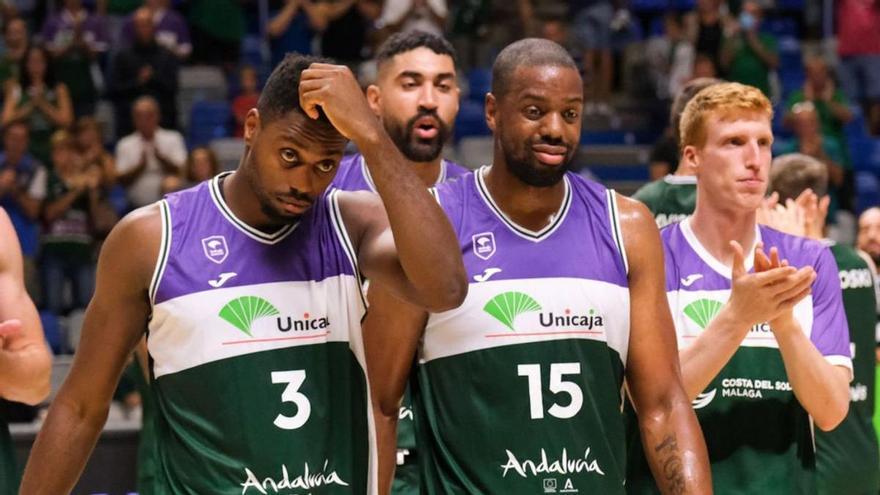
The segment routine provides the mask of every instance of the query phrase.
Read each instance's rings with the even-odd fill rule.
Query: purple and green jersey
[[[793,393],[775,337],[768,323],[764,321],[751,328],[733,356],[693,403],[708,448],[715,494],[785,493],[790,494],[816,494],[816,457],[812,421]],[[666,288],[680,349],[686,349],[702,333],[731,295],[731,269],[708,253],[693,234],[689,218],[662,230],[666,264]],[[849,333],[842,300],[837,265],[829,249],[820,242],[788,235],[764,226],[757,226],[756,242],[761,241],[767,249],[774,247],[795,267],[812,266],[817,273],[811,294],[794,307],[794,316],[809,339],[830,364],[852,368]],[[629,493],[657,493],[656,488],[638,442],[631,442],[628,487]],[[746,269],[752,271],[753,254],[746,255]]]
[[[192,494],[295,494],[376,493],[374,431],[371,419],[360,323],[365,311],[355,253],[342,221],[336,190],[323,194],[296,224],[287,225],[270,233],[254,229],[236,217],[222,197],[223,174],[193,188],[169,195],[159,203],[163,221],[162,246],[149,292],[152,309],[147,339],[156,407],[157,493]]]
[[[629,341],[630,311],[626,255],[622,245],[615,193],[569,172],[564,178],[565,193],[561,206],[548,225],[537,232],[518,225],[498,208],[483,180],[484,169],[436,187],[436,195],[456,231],[470,284],[466,301],[457,309],[430,315],[418,355],[417,383],[414,392],[423,494],[468,493],[538,494],[543,493],[623,493],[625,468],[624,430],[621,412],[624,372]]]

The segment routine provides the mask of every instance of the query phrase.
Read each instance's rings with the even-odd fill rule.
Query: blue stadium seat
[[[696,0],[672,0],[672,6],[675,10],[687,12],[695,9],[696,5]]]
[[[847,139],[848,140],[864,138],[868,136],[867,132],[867,128],[863,113],[860,107],[856,105],[851,105],[850,107],[853,114],[853,119],[844,126],[844,133]]]
[[[60,354],[63,349],[63,341],[61,327],[57,316],[50,311],[43,310],[45,311],[40,311],[39,315],[45,337],[47,342],[55,354]]]
[[[880,184],[875,174],[871,172],[862,171],[857,173],[855,179],[857,196],[856,197],[856,209],[859,214],[866,209],[880,204]]]
[[[486,93],[491,92],[491,69],[483,68],[474,68],[468,72],[468,99],[481,104],[484,102]]]
[[[470,100],[462,100],[460,104],[460,109],[455,121],[454,138],[456,142],[465,137],[486,136],[492,134],[485,121],[484,103]]]
[[[790,17],[776,17],[765,19],[760,27],[760,29],[764,32],[772,34],[778,38],[787,37],[798,37],[798,30],[797,21]]]
[[[603,182],[628,181],[633,181],[646,182],[650,180],[649,172],[647,166],[641,165],[636,166],[612,165],[592,165],[586,168]]]
[[[854,169],[858,171],[870,171],[875,173],[880,172],[880,138],[863,137],[861,138],[854,138],[848,140],[850,155]]]
[[[642,12],[656,12],[669,10],[671,6],[669,0],[633,0],[629,3],[629,7],[632,11],[637,13]]]
[[[213,139],[221,138],[229,136],[229,127],[231,119],[231,110],[229,104],[224,101],[214,101],[205,100],[195,102],[192,107],[189,123],[189,134],[188,139],[190,147],[208,144]]]

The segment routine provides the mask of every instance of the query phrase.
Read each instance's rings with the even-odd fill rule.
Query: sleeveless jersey
[[[365,161],[361,154],[358,153],[346,156],[340,161],[339,168],[335,177],[332,182],[332,186],[342,190],[353,191],[363,190],[376,192],[376,189]],[[446,181],[463,175],[469,172],[469,170],[454,162],[443,159],[441,162],[440,172],[434,184],[439,184]]]
[[[850,384],[851,400],[848,415],[840,425],[830,432],[816,431],[817,477],[820,494],[876,494],[880,488],[880,458],[876,436],[872,420],[875,397],[875,345],[876,301],[873,284],[873,276],[867,262],[851,247],[834,243],[830,247],[838,268],[844,306],[850,332],[854,379]]]
[[[288,225],[270,234],[254,229],[237,218],[224,201],[219,185],[225,174],[192,188],[169,196],[160,203],[163,219],[162,248],[150,292],[153,308],[148,337],[152,368],[158,442],[157,492],[179,494],[375,494],[375,442],[366,377],[360,322],[365,310],[354,252],[341,218],[335,190],[322,195],[295,225]]]
[[[408,382],[399,412],[397,438],[398,456],[394,482],[391,493],[397,495],[417,494],[419,489],[418,470],[415,461],[417,454],[414,420],[410,387]],[[333,186],[341,190],[358,191],[370,191],[375,193],[376,189],[362,154],[353,154],[343,158],[333,182]],[[443,159],[441,163],[441,168],[435,184],[456,178],[467,173],[467,169],[456,163]]]
[[[457,233],[470,284],[466,300],[459,308],[429,316],[419,353],[418,380],[414,391],[420,447],[423,492],[430,494],[464,493],[481,494],[593,493],[613,494],[623,492],[625,461],[624,431],[621,413],[622,389],[629,336],[629,295],[625,254],[622,247],[614,192],[571,173],[564,176],[565,192],[563,203],[551,223],[537,233],[516,225],[497,207],[482,179],[485,168],[437,187],[437,197]]]
[[[735,354],[706,388],[692,403],[703,432],[711,463],[715,494],[800,494],[815,493],[815,456],[811,420],[792,392],[777,342],[767,322],[752,327]],[[666,262],[666,287],[680,350],[687,348],[709,324],[730,297],[730,269],[710,255],[699,242],[691,229],[690,218],[661,230]],[[756,241],[762,241],[767,251],[774,246],[794,267],[811,266],[818,272],[811,294],[794,307],[794,316],[817,349],[831,364],[851,367],[848,329],[843,307],[837,269],[830,251],[819,242],[784,234],[764,226],[757,226]],[[630,459],[628,489],[629,493],[658,493],[638,442],[630,442]],[[753,253],[746,255],[746,269],[752,270]]]
[[[694,212],[696,204],[696,176],[684,176],[668,175],[663,178],[654,181],[641,187],[632,197],[645,204],[654,215],[657,226],[661,228],[669,224],[679,222]]]

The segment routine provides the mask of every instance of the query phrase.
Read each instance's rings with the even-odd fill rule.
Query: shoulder
[[[174,144],[181,143],[184,141],[183,135],[179,131],[171,129],[161,128],[157,130],[157,138]]]
[[[134,133],[127,135],[118,140],[116,148],[117,150],[130,148],[136,145],[139,141],[139,137]]]
[[[759,225],[762,241],[767,252],[773,246],[779,250],[780,258],[788,259],[793,266],[816,266],[823,258],[833,259],[831,251],[827,245],[821,241],[788,234],[764,225]]]
[[[471,170],[455,162],[448,160],[444,160],[446,164],[446,178],[450,179],[462,176],[467,174],[471,172]]]
[[[149,281],[158,255],[164,226],[162,210],[158,202],[134,210],[121,219],[113,228],[109,234],[101,249],[100,258],[120,261],[147,284]]]

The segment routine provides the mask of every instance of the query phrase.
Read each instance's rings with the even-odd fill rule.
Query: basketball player
[[[147,329],[157,415],[158,485],[166,493],[229,494],[256,493],[376,493],[372,427],[359,326],[363,313],[360,272],[412,303],[436,311],[458,306],[465,292],[463,268],[448,221],[371,113],[360,88],[348,69],[289,54],[268,79],[257,108],[248,112],[244,132],[246,149],[239,168],[131,214],[108,237],[99,262],[97,290],[86,316],[82,341],[69,377],[52,406],[25,473],[21,493],[53,495],[70,492],[104,423],[112,391],[133,347]],[[379,194],[326,191],[348,138],[354,141],[367,158]]]
[[[680,221],[692,213],[696,204],[696,180],[695,171],[691,169],[689,165],[680,159],[675,172],[645,185],[634,194],[633,198],[643,202],[655,216],[655,220],[659,228]],[[680,143],[679,126],[682,112],[689,101],[701,90],[722,81],[711,78],[698,78],[687,83],[673,102],[671,109],[670,123],[676,145]]]
[[[815,458],[811,434],[812,424],[827,432],[839,424],[847,414],[851,368],[848,335],[836,265],[829,249],[818,242],[788,235],[756,224],[756,212],[766,192],[773,137],[771,129],[772,108],[766,97],[755,88],[735,83],[719,83],[702,90],[687,105],[681,118],[682,159],[697,172],[697,205],[694,215],[661,231],[666,254],[666,286],[678,336],[683,381],[701,423],[712,466],[715,493],[815,493]],[[643,463],[632,459],[627,489],[631,494],[656,491]],[[768,258],[762,246],[770,247]]]
[[[0,399],[35,405],[46,399],[50,391],[51,354],[44,340],[42,328],[36,308],[25,290],[23,275],[23,261],[18,238],[6,212],[0,207]],[[15,461],[12,442],[0,403],[0,493],[9,494],[16,493],[18,486],[18,472]]]
[[[679,378],[672,326],[663,289],[662,256],[659,237],[651,215],[644,206],[568,172],[580,138],[584,89],[577,67],[563,47],[546,40],[526,39],[506,47],[494,61],[492,93],[486,99],[486,119],[495,136],[494,164],[437,187],[437,197],[457,231],[470,282],[469,295],[460,309],[429,313],[404,302],[379,283],[370,288],[372,304],[365,325],[365,343],[377,407],[381,486],[388,487],[394,465],[394,428],[399,403],[414,355],[418,349],[418,384],[414,392],[423,491],[428,494],[623,493],[625,462],[621,410],[624,376],[639,408],[646,447],[659,481],[669,493],[708,493],[710,482],[703,440]]]
[[[449,139],[459,104],[459,89],[456,81],[455,54],[450,42],[439,36],[419,31],[406,31],[394,35],[384,42],[376,55],[378,74],[377,82],[367,88],[367,98],[372,110],[381,120],[385,129],[412,169],[427,187],[464,174],[468,171],[459,165],[441,157],[443,146]],[[407,387],[399,412],[399,425],[397,433],[398,461],[392,492],[397,495],[419,494],[419,485],[416,442],[410,391]],[[342,190],[376,190],[361,153],[342,158],[340,169],[332,184]]]
[[[874,290],[873,262],[867,254],[825,238],[825,221],[828,205],[828,167],[813,157],[801,154],[789,154],[774,159],[770,171],[770,191],[777,193],[779,202],[784,204],[789,200],[808,199],[807,214],[800,216],[806,220],[799,230],[788,232],[818,240],[828,245],[835,260],[841,285],[844,308],[850,333],[854,378],[850,385],[850,405],[848,415],[837,428],[829,432],[817,431],[815,435],[818,493],[825,495],[846,494],[876,494],[880,488],[880,455],[872,419],[875,397],[875,347],[876,301]],[[801,206],[797,202],[788,208]]]
[[[367,99],[373,112],[380,118],[386,131],[406,159],[410,167],[427,187],[467,173],[467,169],[441,157],[443,147],[452,135],[452,130],[459,106],[459,89],[457,85],[454,48],[445,38],[421,31],[408,31],[395,34],[383,43],[376,56],[377,82],[366,89]],[[339,171],[333,182],[334,186],[344,190],[376,190],[362,154],[358,153],[346,157],[340,162]]]

